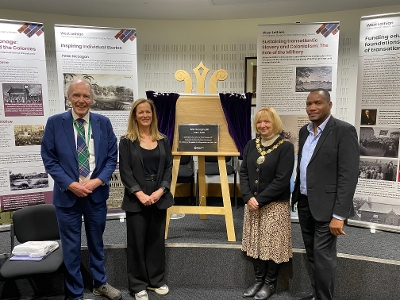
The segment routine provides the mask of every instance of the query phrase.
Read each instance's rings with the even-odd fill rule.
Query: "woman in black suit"
[[[122,182],[125,187],[124,196],[121,208],[126,211],[127,241],[127,266],[129,289],[136,300],[148,300],[147,290],[152,290],[161,295],[167,294],[169,290],[165,282],[165,246],[164,235],[166,220],[166,209],[174,204],[173,197],[169,190],[172,176],[172,157],[171,148],[166,137],[158,131],[156,112],[154,104],[151,100],[142,98],[135,101],[131,109],[126,134],[121,137],[119,148],[119,169]]]
[[[281,263],[289,261],[292,256],[291,223],[290,212],[290,179],[293,172],[294,160],[294,145],[280,135],[282,131],[282,122],[276,111],[270,107],[262,108],[256,113],[254,121],[254,128],[257,134],[256,138],[248,142],[244,150],[243,159],[240,170],[240,184],[242,197],[246,203],[244,217],[242,249],[252,259],[256,281],[243,293],[243,297],[250,297],[254,299],[263,300],[270,298],[275,292],[277,280]]]

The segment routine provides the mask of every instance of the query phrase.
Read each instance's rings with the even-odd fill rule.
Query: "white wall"
[[[184,21],[99,18],[89,18],[60,15],[54,15],[5,10],[0,10],[0,19],[18,20],[44,23],[45,31],[50,106],[53,114],[58,112],[59,105],[54,44],[54,24],[68,24],[137,29],[139,92],[134,98],[145,97],[145,90],[154,90],[158,92],[174,92],[183,93],[184,83],[175,81],[174,72],[179,69],[187,70],[191,75],[193,70],[201,60],[210,70],[210,74],[218,69],[226,69],[229,75],[226,81],[218,84],[218,92],[231,92],[244,93],[244,62],[246,56],[256,56],[257,28],[259,24],[301,23],[315,22],[340,21],[340,41],[338,75],[337,108],[337,117],[351,123],[355,122],[356,92],[358,57],[359,20],[363,16],[388,13],[400,12],[400,5],[358,10],[336,12],[321,14],[280,17],[276,18],[211,21]]]

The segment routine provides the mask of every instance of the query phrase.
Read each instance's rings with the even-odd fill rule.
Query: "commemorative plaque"
[[[218,152],[219,132],[219,125],[201,124],[187,124],[183,125],[178,125],[178,152]]]

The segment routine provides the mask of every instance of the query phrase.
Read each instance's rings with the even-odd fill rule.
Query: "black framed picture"
[[[244,93],[250,92],[253,94],[252,101],[252,106],[255,106],[257,102],[256,99],[256,95],[257,95],[256,91],[257,83],[257,57],[245,57],[245,81],[244,85],[245,89],[244,88]]]

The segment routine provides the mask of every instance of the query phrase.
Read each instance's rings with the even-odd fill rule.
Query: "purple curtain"
[[[252,93],[246,93],[245,95],[235,94],[227,94],[219,93],[220,98],[222,107],[227,121],[228,127],[229,132],[233,140],[240,153],[240,159],[242,156],[244,148],[247,143],[251,138],[251,107]]]
[[[160,132],[166,135],[171,146],[172,147],[174,136],[175,122],[176,102],[180,95],[175,93],[157,93],[153,91],[146,91],[147,98],[153,101],[156,107],[158,123],[158,128]]]

